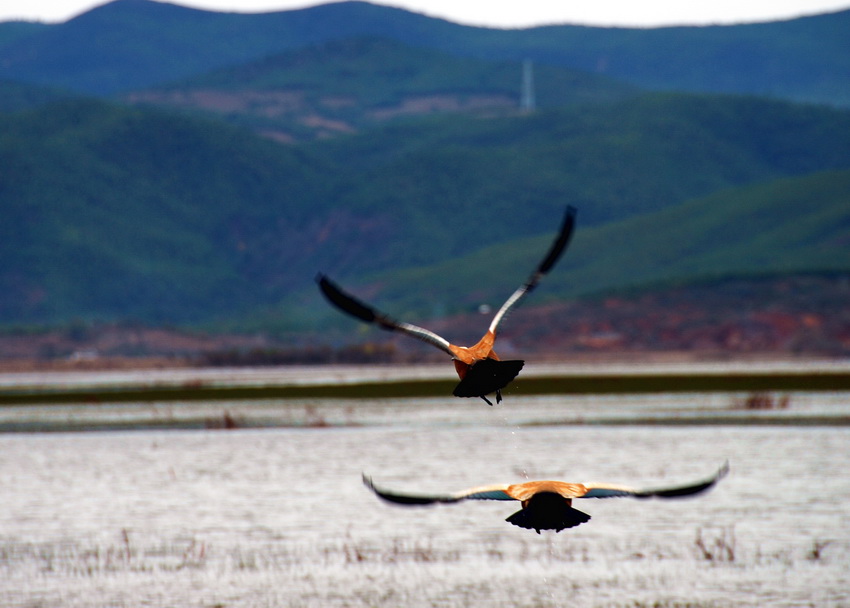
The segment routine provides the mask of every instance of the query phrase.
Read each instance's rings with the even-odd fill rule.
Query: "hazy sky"
[[[733,23],[772,20],[821,13],[850,8],[850,0],[672,0],[587,0],[581,1],[559,0],[526,0],[503,2],[488,0],[382,0],[376,3],[400,7],[465,24],[501,27],[523,27],[534,25],[565,23],[597,25],[646,26],[688,24]],[[0,21],[19,19],[53,22],[66,20],[106,1],[104,0],[0,0]],[[249,12],[263,12],[299,8],[325,3],[320,1],[298,0],[178,0],[175,4],[220,11]]]

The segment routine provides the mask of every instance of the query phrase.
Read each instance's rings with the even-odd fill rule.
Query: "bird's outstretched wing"
[[[568,205],[559,234],[544,259],[521,287],[516,290],[506,301],[495,315],[490,325],[489,330],[495,333],[499,325],[511,310],[515,308],[537,285],[542,278],[550,271],[567,247],[571,238],[575,224],[576,209]]]
[[[713,486],[729,472],[729,465],[727,461],[713,476],[702,481],[681,486],[651,489],[635,489],[622,486],[603,484],[584,484],[588,491],[582,496],[576,498],[601,498],[629,496],[639,498],[649,498],[653,497],[668,498],[673,498],[694,495],[705,491]]]
[[[404,494],[381,489],[375,486],[371,478],[363,474],[363,484],[381,498],[390,502],[406,505],[427,505],[437,503],[453,503],[465,500],[516,500],[506,493],[507,485],[500,485],[484,486],[473,488],[452,494],[434,495]]]
[[[369,306],[345,292],[323,274],[318,274],[316,279],[321,291],[330,302],[341,310],[367,323],[375,324],[385,330],[400,332],[430,344],[449,354],[453,355],[449,347],[450,343],[440,336],[426,329],[407,323],[399,322]]]

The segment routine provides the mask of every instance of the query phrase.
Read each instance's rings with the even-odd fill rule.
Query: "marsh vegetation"
[[[850,430],[846,427],[542,424],[519,427],[504,409],[484,409],[491,423],[464,412],[450,417],[430,400],[414,403],[365,403],[360,425],[262,429],[23,434],[0,434],[0,475],[5,500],[0,519],[0,604],[7,606],[365,606],[669,606],[840,605],[850,602],[850,522],[847,515]],[[513,510],[502,503],[477,503],[421,509],[398,508],[380,502],[360,485],[361,471],[398,488],[451,491],[476,483],[548,478],[648,485],[685,480],[711,472],[726,457],[732,464],[732,474],[708,495],[681,501],[587,500],[580,505],[593,519],[576,529],[538,536],[503,522]],[[620,398],[623,411],[664,406],[663,400]],[[516,398],[511,411],[541,409],[538,403]],[[318,403],[311,415],[329,417],[340,410]],[[795,396],[792,408],[805,406],[806,396]],[[618,407],[614,397],[597,407]],[[847,406],[838,396],[828,407]],[[561,408],[578,407],[564,399]]]

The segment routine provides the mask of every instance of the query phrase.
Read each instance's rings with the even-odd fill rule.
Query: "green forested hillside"
[[[577,107],[491,121],[451,118],[373,131],[369,135],[330,142],[320,147],[342,168],[338,177],[344,186],[336,195],[338,205],[365,217],[381,218],[394,236],[365,256],[341,255],[333,270],[342,273],[362,273],[399,265],[420,265],[467,253],[471,243],[503,241],[550,231],[567,202],[580,208],[584,227],[664,208],[728,187],[848,165],[850,154],[850,113],[746,98],[651,95],[602,107]],[[349,236],[347,247],[358,247],[365,234]]]
[[[121,97],[128,102],[194,110],[251,128],[266,135],[289,141],[349,133],[369,128],[380,122],[438,113],[463,113],[479,116],[518,113],[524,64],[517,61],[489,61],[455,56],[430,49],[413,47],[391,39],[379,37],[357,37],[328,42],[230,67],[163,86],[128,93]],[[535,107],[548,108],[580,103],[603,103],[637,94],[637,88],[607,78],[561,67],[539,65],[533,67]]]
[[[257,275],[253,268],[256,243],[272,251],[281,240],[298,249],[298,235],[327,202],[321,161],[221,125],[194,121],[149,111],[140,112],[89,100],[55,103],[35,111],[0,117],[0,188],[4,215],[0,227],[0,317],[4,322],[65,321],[72,318],[128,318],[159,322],[187,322],[225,312],[229,314],[280,295],[285,288],[274,274]]]
[[[57,100],[78,97],[78,95],[64,90],[37,86],[16,82],[0,80],[0,112],[14,112],[32,108]]]
[[[265,57],[257,61],[231,66],[169,85],[164,89],[183,90],[197,88],[213,88],[227,90],[255,90],[302,89],[308,94],[323,95],[353,95],[358,106],[373,107],[396,104],[406,96],[455,91],[469,94],[481,91],[518,97],[521,78],[521,62],[504,60],[496,62],[456,56],[446,52],[410,45],[390,38],[375,36],[360,36],[331,41]],[[626,93],[634,93],[636,89],[608,78],[566,68],[540,66],[537,80],[536,95],[539,105],[549,107],[584,101],[594,102],[622,97]]]
[[[22,21],[9,21],[5,22],[0,22],[0,49],[19,40],[36,35],[49,28],[48,24]]]
[[[87,100],[63,100],[25,112],[0,115],[0,190],[4,216],[0,228],[0,324],[67,322],[72,319],[129,319],[161,323],[196,323],[243,318],[265,309],[279,326],[294,329],[325,314],[311,281],[320,269],[355,285],[371,284],[370,292],[423,314],[447,309],[458,289],[445,281],[456,281],[473,300],[516,287],[544,248],[568,203],[578,206],[580,222],[574,247],[551,280],[551,294],[573,295],[640,283],[714,274],[847,267],[839,247],[846,222],[846,173],[822,173],[800,182],[771,182],[850,166],[850,112],[742,98],[651,95],[602,107],[571,107],[522,116],[482,119],[439,117],[386,127],[370,133],[295,147],[282,146],[217,122]],[[749,217],[773,220],[760,229]]]
[[[614,290],[623,290],[655,284],[684,283],[740,276],[780,275],[807,272],[847,272],[850,267],[850,169],[776,180],[727,190],[652,213],[591,228],[579,223],[571,248],[534,297],[538,303],[553,299],[582,297]],[[552,235],[547,235],[498,244],[440,264],[375,275],[354,291],[367,294],[390,313],[413,318],[472,310],[483,304],[498,306],[523,279],[549,245]]]

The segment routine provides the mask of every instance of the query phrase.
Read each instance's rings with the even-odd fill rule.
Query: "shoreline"
[[[0,372],[0,406],[16,405],[177,401],[219,401],[281,399],[340,399],[436,397],[450,394],[457,379],[448,365],[425,364],[421,365],[335,365],[246,368],[166,368],[122,370],[40,372]],[[542,362],[527,367],[510,388],[516,395],[590,395],[713,392],[830,391],[850,391],[850,360],[810,360],[804,360],[622,363]]]

